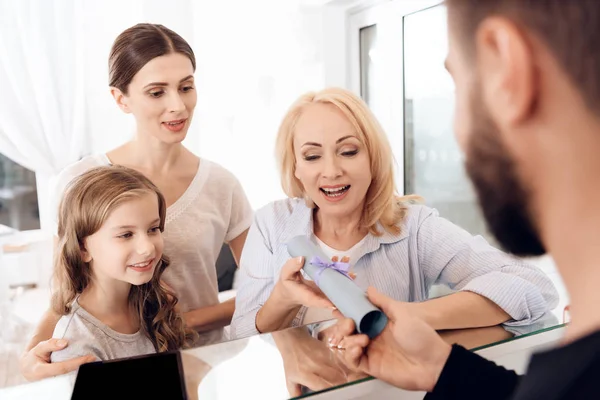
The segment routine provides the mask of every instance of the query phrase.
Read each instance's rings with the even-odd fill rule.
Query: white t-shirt
[[[337,250],[327,245],[314,235],[312,235],[312,239],[331,260],[334,256],[338,256],[338,261],[341,261],[343,257],[348,257],[351,270],[356,261],[356,254],[361,251],[361,247],[367,236],[349,249],[344,251]],[[322,321],[333,318],[332,310],[323,308],[308,307],[302,321],[303,324],[307,324]],[[306,274],[305,278],[310,279]]]
[[[198,171],[189,186],[181,197],[167,209],[164,237],[165,246],[164,253],[171,259],[171,264],[163,275],[164,281],[176,292],[182,312],[218,304],[218,287],[216,269],[216,262],[222,246],[238,236],[251,226],[253,218],[253,211],[240,183],[229,171],[217,164],[202,158]],[[86,157],[67,167],[57,176],[53,195],[54,233],[57,233],[58,207],[65,189],[71,180],[94,167],[110,165],[110,161],[104,153]],[[198,345],[217,343],[223,340],[223,328],[200,334]]]
[[[70,314],[62,316],[55,327],[53,338],[68,340],[69,346],[62,350],[51,352],[51,363],[59,362],[90,354],[95,356],[97,360],[109,360],[132,357],[149,354],[156,353],[153,343],[142,331],[131,334],[126,334],[115,331],[88,312],[75,300]]]
[[[343,257],[347,257],[349,261],[348,262],[352,267],[357,260],[356,259],[358,253],[360,253],[362,244],[366,240],[367,236],[362,239],[350,249],[343,251],[335,249],[329,246],[323,242],[317,237],[313,235],[314,239],[323,252],[331,259],[335,256],[338,257],[338,261],[341,261]]]

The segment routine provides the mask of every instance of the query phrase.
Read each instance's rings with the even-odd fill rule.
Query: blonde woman
[[[232,326],[232,335],[242,337],[331,318],[332,303],[300,271],[303,260],[289,258],[285,242],[297,235],[306,235],[328,255],[350,263],[357,284],[366,289],[369,285],[400,302],[435,328],[442,329],[488,326],[504,323],[508,325],[529,324],[557,304],[558,295],[551,281],[538,269],[513,258],[492,247],[480,236],[474,237],[461,228],[438,216],[436,210],[417,204],[410,198],[398,198],[394,184],[392,151],[385,135],[372,113],[360,98],[345,90],[331,88],[301,96],[288,111],[279,129],[276,146],[282,186],[289,198],[271,203],[257,212],[242,255],[240,284]],[[457,291],[444,297],[428,300],[429,288],[436,283],[444,284]]]
[[[161,277],[170,264],[163,252],[164,244],[162,234],[165,225],[166,201],[156,186],[141,174],[129,168],[114,166],[93,168],[76,178],[70,185],[60,207],[58,233],[58,246],[54,264],[56,289],[53,294],[52,305],[54,312],[62,316],[55,327],[53,338],[69,340],[69,347],[51,354],[51,362],[58,362],[90,354],[98,360],[108,360],[179,349],[190,343],[195,332],[185,328],[184,321],[176,309],[177,299],[173,293],[160,284]]]

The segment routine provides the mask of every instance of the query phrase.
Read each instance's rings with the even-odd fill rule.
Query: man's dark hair
[[[495,15],[509,18],[522,28],[531,32],[545,43],[582,95],[588,107],[600,114],[600,0],[446,0],[451,18],[467,50],[473,49],[475,33],[479,25],[485,18]]]

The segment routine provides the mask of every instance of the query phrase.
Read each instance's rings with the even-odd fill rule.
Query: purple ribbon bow
[[[319,285],[319,280],[321,275],[325,269],[332,269],[336,271],[350,279],[352,279],[348,272],[350,268],[350,263],[339,262],[323,261],[319,256],[315,256],[310,260],[310,264],[319,267],[314,279],[316,284]]]

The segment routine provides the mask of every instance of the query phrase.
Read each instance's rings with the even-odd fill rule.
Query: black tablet
[[[95,362],[82,365],[79,369],[76,379],[71,399],[73,400],[102,398],[110,400],[125,399],[164,399],[183,400],[187,399],[185,384],[180,352],[161,353],[129,358],[116,360]]]

